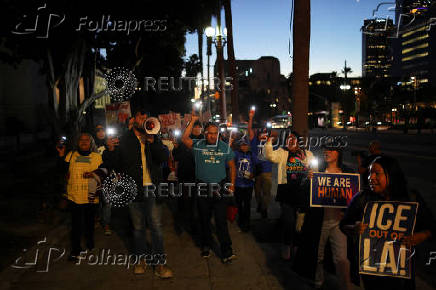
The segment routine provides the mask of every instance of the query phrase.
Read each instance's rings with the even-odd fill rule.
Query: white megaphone
[[[147,134],[152,135],[158,134],[160,130],[161,127],[160,122],[157,118],[154,117],[150,117],[146,119],[143,126]]]

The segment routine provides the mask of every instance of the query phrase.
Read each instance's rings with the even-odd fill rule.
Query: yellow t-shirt
[[[89,203],[88,196],[88,185],[89,179],[82,176],[86,172],[91,172],[97,169],[102,163],[102,158],[100,154],[92,152],[87,156],[82,156],[76,151],[68,153],[65,159],[66,162],[69,162],[68,180],[67,187],[67,198],[72,201],[78,204],[84,204]],[[93,203],[99,203],[98,197],[96,197]]]
[[[150,176],[149,171],[146,165],[146,161],[145,146],[140,137],[138,136],[136,136],[138,139],[140,143],[141,147],[141,155],[143,174],[143,186],[150,185],[152,184],[152,181]]]

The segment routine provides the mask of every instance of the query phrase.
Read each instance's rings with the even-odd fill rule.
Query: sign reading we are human
[[[360,175],[356,174],[334,173],[336,174],[314,172],[311,181],[311,185],[310,194],[311,192],[310,203],[310,207],[323,207],[346,208],[355,194],[360,191]]]
[[[411,279],[411,259],[414,254],[414,250],[407,248],[402,241],[404,237],[412,235],[414,231],[418,203],[414,202],[368,202],[365,208],[364,215],[362,223],[367,224],[365,231],[360,235],[359,244],[359,273],[364,274],[382,276],[386,276]]]

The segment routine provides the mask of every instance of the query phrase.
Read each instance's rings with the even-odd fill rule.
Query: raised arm
[[[184,145],[190,149],[192,149],[193,145],[193,141],[190,137],[194,123],[200,118],[198,116],[194,115],[194,110],[191,115],[191,119],[187,127],[184,132],[181,140]]]
[[[255,135],[254,131],[252,127],[253,119],[255,113],[254,110],[250,110],[249,115],[248,125],[247,128],[248,126],[249,138],[251,142],[255,136]]]
[[[280,153],[281,153],[282,150],[273,150],[272,142],[272,138],[274,137],[269,137],[267,141],[264,146],[264,155],[267,160],[274,163],[280,163],[282,157]]]

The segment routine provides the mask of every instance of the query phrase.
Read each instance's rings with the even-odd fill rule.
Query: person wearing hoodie
[[[104,230],[104,234],[109,237],[112,233],[110,226],[111,214],[111,206],[102,199],[100,203],[99,211],[101,224]],[[103,155],[103,152],[108,149],[106,134],[104,126],[98,123],[95,128],[95,141],[98,152],[101,155]],[[109,138],[109,142],[111,142],[113,138]]]
[[[67,198],[70,203],[72,217],[71,230],[71,239],[72,249],[69,258],[72,261],[76,261],[82,250],[81,245],[81,241],[82,233],[84,233],[86,240],[86,247],[88,251],[94,249],[94,222],[96,209],[96,205],[99,201],[99,197],[95,195],[95,184],[93,171],[97,170],[102,163],[102,157],[98,152],[93,137],[87,133],[81,133],[74,150],[66,154],[65,146],[59,145],[56,147],[59,157],[57,165],[60,172],[65,172],[67,179]],[[84,225],[81,224],[84,219]]]
[[[250,149],[248,140],[241,138],[238,143],[238,150],[235,151],[235,159],[237,173],[236,174],[235,197],[238,208],[238,225],[243,232],[248,232],[250,228],[250,220],[251,202],[254,184],[254,170],[256,163],[256,154]]]
[[[293,131],[286,139],[285,147],[273,151],[272,138],[274,137],[269,137],[265,145],[264,153],[267,160],[278,164],[278,183],[276,201],[280,202],[281,210],[281,216],[283,227],[283,239],[282,258],[288,261],[291,257],[291,250],[295,244],[295,230],[297,218],[300,219],[303,213],[303,209],[307,207],[308,201],[308,182],[307,175],[314,157],[312,152],[304,149],[299,146],[300,135]]]

